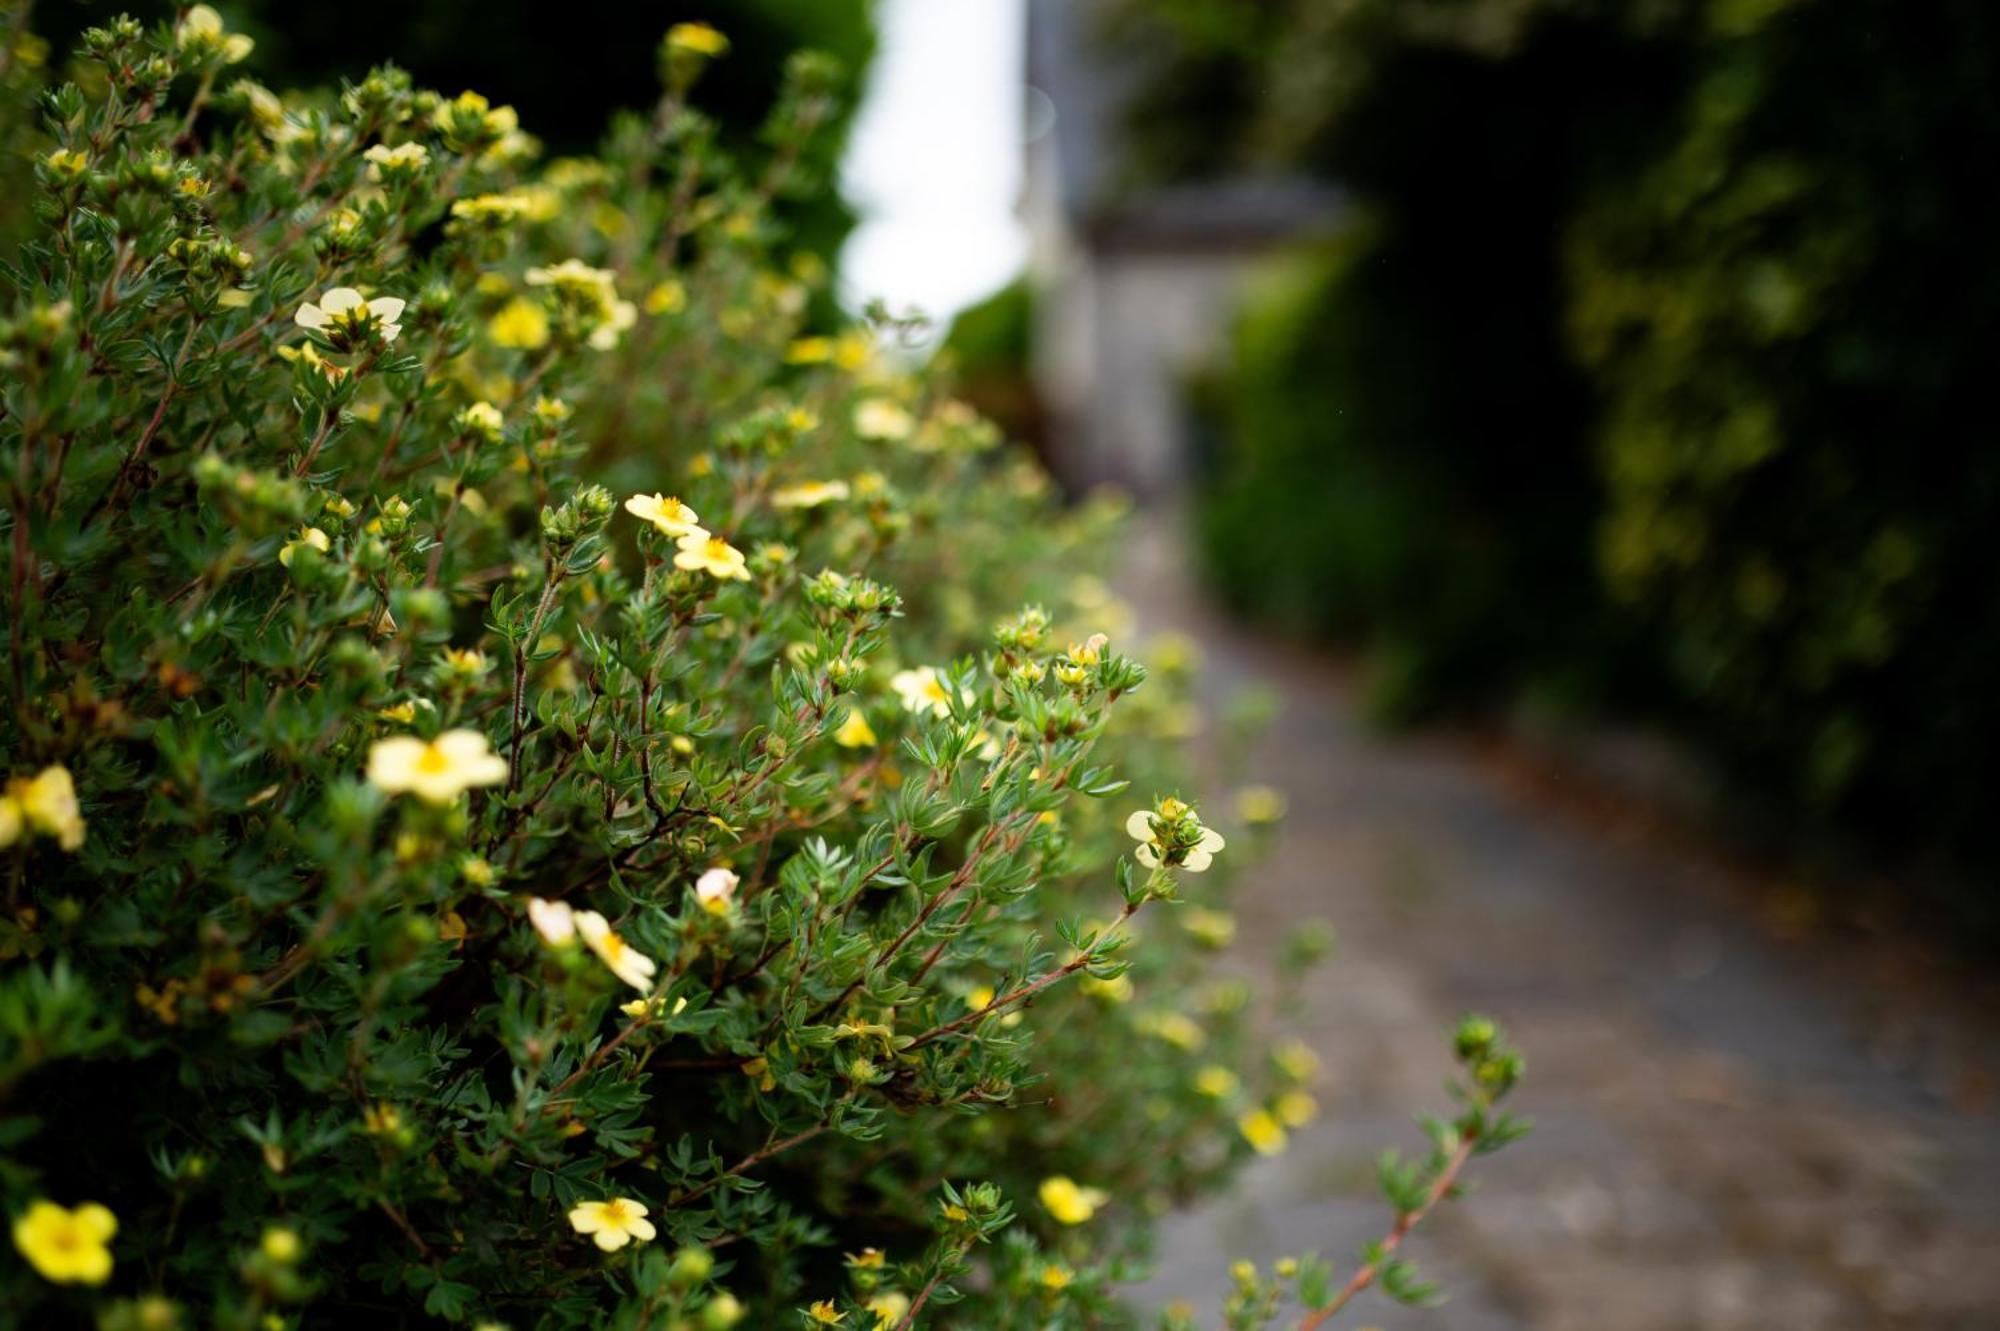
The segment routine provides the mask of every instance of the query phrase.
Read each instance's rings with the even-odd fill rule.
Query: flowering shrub
[[[35,238],[3,273],[0,462],[6,477],[8,707],[0,711],[0,842],[9,894],[0,929],[0,1177],[18,1259],[0,1267],[0,1306],[26,1326],[94,1316],[103,1327],[474,1324],[546,1327],[911,1326],[950,1302],[956,1326],[1085,1326],[1109,1321],[1150,1218],[1313,1116],[1310,1054],[1257,1041],[1250,991],[1206,964],[1230,936],[1225,876],[1267,841],[1277,801],[1253,790],[1225,832],[1176,794],[1188,652],[1170,646],[1154,679],[1109,639],[1122,613],[1089,576],[1111,514],[1056,505],[1041,474],[929,378],[896,368],[876,327],[803,335],[816,266],[788,260],[769,205],[804,188],[799,148],[825,114],[836,70],[801,55],[771,117],[767,162],[725,162],[686,94],[727,41],[704,27],[668,34],[657,113],[619,126],[602,159],[546,162],[505,106],[423,91],[386,65],[334,95],[278,95],[234,74],[249,46],[202,5],[155,32],[124,18],[88,34],[77,79],[44,95]],[[1472,1055],[1480,1115],[1514,1069],[1489,1036]],[[1304,932],[1277,988],[1324,947]],[[1440,1149],[1489,1145],[1485,1122]]]

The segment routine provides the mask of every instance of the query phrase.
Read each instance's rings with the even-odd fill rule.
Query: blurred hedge
[[[1368,646],[1397,666],[1392,700],[1406,710],[1558,682],[1624,707],[1661,710],[1708,744],[1779,823],[1897,852],[1968,883],[1994,862],[1977,823],[2000,721],[1989,683],[2000,664],[2000,601],[1988,587],[2000,468],[1983,450],[1982,377],[2000,348],[2000,281],[1981,257],[2000,219],[1983,178],[2000,142],[2000,14],[1976,0],[1684,0],[1265,5],[1214,41],[1194,0],[1126,8],[1121,35],[1151,51],[1155,72],[1134,129],[1134,156],[1157,173],[1183,170],[1168,145],[1190,133],[1207,138],[1198,171],[1288,166],[1342,179],[1368,202],[1368,227],[1290,260],[1307,275],[1246,315],[1225,382],[1207,395],[1231,436],[1206,523],[1217,577],[1246,602]],[[1201,107],[1168,96],[1175,87],[1261,88]]]

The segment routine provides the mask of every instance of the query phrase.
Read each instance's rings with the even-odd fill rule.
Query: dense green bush
[[[804,141],[829,113],[836,74],[820,56],[795,58],[756,159],[730,160],[685,95],[727,42],[709,27],[675,27],[659,51],[666,92],[650,119],[626,121],[600,157],[540,161],[509,107],[425,91],[388,65],[332,94],[275,94],[239,74],[249,44],[199,5],[153,30],[122,18],[85,34],[76,78],[41,98],[32,240],[0,270],[0,420],[8,706],[0,712],[0,1193],[13,1225],[0,1316],[19,1326],[510,1325],[520,1327],[914,1326],[921,1315],[990,1328],[1108,1325],[1151,1218],[1312,1116],[1310,1056],[1268,1039],[1271,1008],[1208,963],[1229,938],[1228,877],[1269,837],[1273,800],[1251,800],[1224,840],[1178,797],[1187,653],[1148,672],[1106,640],[1121,614],[1096,578],[1112,514],[1058,506],[1042,473],[928,375],[901,369],[869,327],[801,336],[820,264],[793,256],[773,204],[816,185]],[[1421,1295],[1393,1247],[1476,1155],[1518,1131],[1490,1108],[1520,1067],[1489,1026],[1460,1029],[1465,1100],[1424,1161],[1384,1168],[1396,1238],[1337,1290],[1323,1262],[1245,1278],[1231,1327],[1267,1322],[1281,1288],[1329,1314],[1369,1280]],[[1304,928],[1271,999],[1324,943]]]

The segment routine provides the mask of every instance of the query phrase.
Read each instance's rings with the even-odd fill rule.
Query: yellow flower
[[[834,353],[834,342],[829,338],[820,335],[795,339],[787,349],[786,362],[792,364],[812,364],[823,363],[831,359]]]
[[[302,547],[309,547],[322,553],[326,552],[330,547],[330,540],[326,532],[316,527],[309,526],[301,529],[296,537],[284,545],[279,551],[278,559],[282,566],[290,567],[298,549]]]
[[[412,176],[422,171],[429,161],[429,151],[423,143],[412,141],[392,147],[379,143],[370,146],[362,155],[369,164],[368,180],[379,183],[386,178],[400,178]]]
[[[678,280],[669,279],[661,282],[649,290],[642,302],[643,311],[650,315],[675,314],[686,307],[686,290]]]
[[[481,732],[461,729],[448,731],[427,742],[414,736],[396,736],[372,743],[367,764],[367,781],[388,794],[411,793],[427,804],[448,805],[469,788],[496,784],[507,779],[508,765],[504,758],[492,752],[487,737]]]
[[[750,580],[746,558],[740,551],[721,538],[697,530],[681,537],[677,542],[678,550],[673,561],[676,567],[686,570],[704,570],[720,580]]]
[[[951,709],[951,696],[936,669],[928,665],[898,672],[891,678],[891,687],[900,697],[906,709],[914,713],[929,712],[936,716],[948,716]],[[970,702],[969,693],[963,700]]]
[[[45,1199],[34,1201],[13,1224],[13,1240],[18,1251],[43,1278],[56,1283],[104,1284],[112,1272],[112,1259],[109,1244],[118,1227],[114,1214],[101,1204],[85,1203],[72,1210]]]
[[[1302,1041],[1293,1039],[1279,1046],[1273,1053],[1273,1061],[1281,1072],[1292,1081],[1303,1083],[1312,1080],[1320,1066],[1320,1060],[1313,1050]]]
[[[1038,1195],[1042,1205],[1056,1221],[1065,1225],[1080,1225],[1090,1220],[1099,1208],[1109,1200],[1108,1194],[1099,1189],[1082,1187],[1066,1176],[1057,1175],[1044,1179],[1039,1186]]]
[[[896,1291],[884,1291],[871,1298],[865,1307],[875,1318],[876,1331],[890,1331],[899,1324],[909,1311],[910,1303],[908,1296]]]
[[[1287,807],[1285,796],[1275,788],[1265,785],[1252,785],[1239,790],[1236,800],[1238,816],[1247,824],[1254,825],[1275,823],[1283,818]]]
[[[675,24],[667,31],[666,44],[669,50],[687,53],[707,58],[718,57],[727,53],[731,46],[727,37],[710,25],[698,22],[684,22]]]
[[[649,495],[635,494],[626,500],[624,506],[626,511],[651,524],[666,536],[677,539],[700,533],[706,535],[700,526],[698,516],[694,510],[677,498],[656,494]]]
[[[1041,1265],[1038,1276],[1039,1282],[1046,1290],[1059,1291],[1069,1286],[1074,1278],[1074,1273],[1061,1263],[1049,1262]]]
[[[490,661],[484,652],[477,649],[455,649],[448,649],[443,653],[442,660],[451,673],[468,678],[477,678],[484,675],[490,668]]]
[[[846,720],[834,731],[833,738],[836,744],[848,748],[871,747],[878,743],[878,738],[859,706],[850,711]]]
[[[538,395],[531,407],[532,414],[539,423],[546,425],[556,425],[568,420],[572,413],[572,407],[561,398],[544,395]]]
[[[295,313],[295,324],[300,327],[321,332],[338,346],[345,347],[359,343],[370,330],[378,333],[384,343],[393,343],[401,333],[399,320],[407,305],[403,299],[391,295],[367,299],[355,288],[337,287],[325,291],[318,303],[304,302]]]
[[[658,1018],[671,1015],[676,1016],[685,1011],[689,1000],[685,997],[676,999],[670,1011],[664,996],[635,999],[620,1005],[620,1012],[635,1019],[643,1017]]]
[[[810,482],[780,488],[771,494],[772,506],[779,509],[811,508],[848,498],[850,491],[846,481],[835,480]]]
[[[546,312],[538,303],[517,295],[496,312],[488,322],[486,331],[490,340],[500,347],[513,349],[534,350],[547,344],[550,334],[550,322]]]
[[[1308,1093],[1300,1089],[1282,1093],[1273,1105],[1274,1114],[1287,1126],[1295,1128],[1305,1126],[1318,1116],[1318,1102]]]
[[[837,1311],[831,1301],[821,1300],[812,1304],[809,1310],[809,1315],[812,1321],[818,1324],[831,1326],[843,1324],[845,1314]]]
[[[1243,1114],[1238,1120],[1238,1130],[1257,1153],[1268,1156],[1278,1155],[1286,1149],[1288,1138],[1284,1125],[1270,1111],[1260,1108]]]
[[[450,216],[457,221],[476,226],[500,227],[523,216],[530,207],[528,199],[516,194],[488,193],[455,200],[450,206]]]
[[[845,1259],[848,1266],[855,1269],[879,1269],[885,1265],[886,1255],[880,1248],[866,1247],[858,1254],[846,1254]]]
[[[1181,922],[1186,931],[1206,946],[1217,949],[1227,947],[1236,934],[1236,921],[1229,913],[1196,907],[1188,909],[1181,915]]]
[[[603,915],[594,911],[574,912],[573,919],[576,931],[619,980],[642,992],[650,990],[658,964],[650,957],[634,948],[612,929]]]
[[[42,158],[43,165],[52,174],[64,180],[75,180],[88,170],[90,161],[87,155],[78,150],[58,148],[50,151]]]
[[[1173,1045],[1186,1051],[1192,1051],[1199,1048],[1205,1043],[1206,1037],[1200,1026],[1185,1014],[1174,1012],[1159,1015],[1148,1019],[1142,1023],[1142,1029]]]
[[[456,412],[453,419],[454,426],[466,435],[475,436],[489,443],[497,442],[502,436],[505,424],[503,415],[499,408],[484,400],[472,403]]]
[[[713,867],[701,874],[695,883],[695,891],[699,905],[708,913],[720,915],[727,911],[740,880],[737,875],[725,867]]]
[[[1202,1068],[1196,1075],[1194,1085],[1198,1093],[1210,1098],[1221,1100],[1233,1096],[1239,1088],[1239,1080],[1232,1071],[1217,1064]]]
[[[602,1202],[582,1202],[568,1212],[568,1219],[576,1233],[592,1236],[596,1246],[605,1251],[615,1251],[634,1241],[643,1242],[652,1240],[656,1234],[655,1226],[646,1218],[647,1208],[638,1201],[627,1198],[615,1198]]]
[[[260,1240],[260,1250],[264,1257],[275,1263],[288,1264],[296,1261],[302,1249],[302,1244],[296,1231],[286,1227],[275,1226],[265,1229]]]
[[[914,419],[906,409],[893,401],[883,398],[869,398],[856,405],[853,418],[855,431],[864,438],[891,441],[906,438],[914,428]]]
[[[176,47],[198,58],[211,53],[219,53],[227,64],[239,63],[254,50],[254,41],[246,35],[226,33],[221,15],[211,6],[204,3],[190,6],[175,28]]]
[[[74,851],[81,846],[86,833],[71,774],[62,765],[50,765],[32,778],[11,778],[0,793],[0,847],[12,846],[27,833],[53,836],[64,851]]]

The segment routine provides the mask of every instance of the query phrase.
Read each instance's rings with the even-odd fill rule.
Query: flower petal
[[[365,304],[364,298],[358,290],[348,287],[337,287],[327,291],[323,294],[319,303],[321,308],[327,315],[334,316],[340,315]]]

